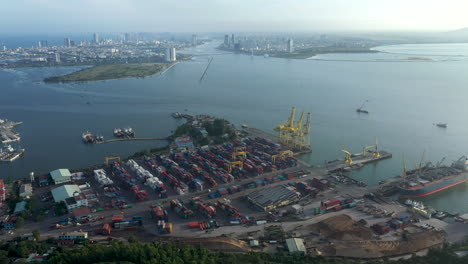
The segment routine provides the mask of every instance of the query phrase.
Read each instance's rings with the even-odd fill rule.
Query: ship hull
[[[400,188],[400,198],[402,199],[422,197],[430,195],[450,188],[468,181],[468,173],[464,173],[457,176],[451,177],[444,180],[433,183],[428,184],[419,188],[412,188],[414,189],[406,188]]]

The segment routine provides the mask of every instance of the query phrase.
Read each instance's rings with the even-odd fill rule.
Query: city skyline
[[[179,0],[171,1],[156,1],[142,0],[137,3],[129,0],[75,1],[43,0],[31,0],[26,4],[10,2],[7,9],[0,10],[0,22],[3,26],[0,33],[63,32],[134,32],[142,31],[151,32],[220,32],[228,31],[241,32],[270,32],[293,31],[303,32],[318,31],[372,31],[447,31],[468,27],[468,20],[463,11],[468,9],[468,2],[460,0],[448,0],[443,3],[433,0],[428,1],[416,0],[410,2],[401,0],[389,1],[362,0],[348,1],[339,0],[317,1],[287,1],[281,0],[269,1],[263,0],[234,2],[225,0],[221,1],[208,0],[187,2]]]

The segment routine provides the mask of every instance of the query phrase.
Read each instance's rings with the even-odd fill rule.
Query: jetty
[[[7,144],[13,142],[18,142],[22,139],[21,138],[18,133],[14,131],[14,127],[15,127],[22,124],[22,122],[18,122],[0,119],[0,140],[2,144]]]

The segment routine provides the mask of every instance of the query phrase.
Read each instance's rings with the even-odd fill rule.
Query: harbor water
[[[42,78],[75,71],[80,67],[34,68],[0,70],[0,118],[25,122],[15,129],[22,135],[20,146],[26,149],[25,156],[12,163],[0,164],[0,178],[25,178],[29,172],[43,173],[58,168],[79,168],[104,162],[104,156],[117,155],[126,156],[140,150],[162,146],[166,142],[150,141],[119,142],[95,145],[84,145],[80,136],[85,130],[111,139],[114,128],[133,127],[137,137],[165,137],[180,123],[171,117],[171,113],[187,111],[192,114],[210,114],[231,120],[237,125],[244,124],[272,132],[273,127],[287,119],[291,106],[312,112],[312,136],[313,152],[300,158],[318,167],[326,161],[344,157],[341,146],[354,153],[360,152],[365,145],[372,145],[377,137],[381,149],[393,153],[393,158],[369,165],[350,176],[375,186],[379,181],[401,174],[403,155],[410,169],[418,165],[425,150],[425,161],[437,162],[445,158],[444,163],[449,163],[468,153],[468,144],[465,138],[468,134],[466,101],[468,97],[468,44],[411,45],[378,47],[381,53],[359,54],[325,54],[306,60],[295,60],[227,53],[214,49],[218,43],[213,42],[185,51],[196,56],[191,60],[180,63],[163,74],[148,77],[83,83],[44,84]],[[463,184],[425,199],[425,203],[436,208],[468,213],[468,184]],[[369,114],[357,114],[356,109],[365,101]],[[212,56],[213,60],[202,82],[198,81]],[[438,122],[449,123],[446,129],[434,126]]]

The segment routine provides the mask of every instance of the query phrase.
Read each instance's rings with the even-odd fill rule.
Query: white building
[[[28,198],[32,196],[33,194],[33,189],[31,183],[24,183],[26,184],[22,184],[19,189],[19,196],[22,198]]]
[[[198,39],[196,34],[193,34],[192,37],[192,45],[196,46],[198,43]]]
[[[56,63],[60,63],[61,61],[60,57],[60,53],[56,52],[55,55],[55,61]]]
[[[83,240],[88,238],[88,233],[86,232],[66,232],[68,233],[64,233],[57,238],[60,240]]]
[[[287,46],[287,52],[289,53],[293,53],[294,51],[293,39],[288,39]]]
[[[168,62],[175,62],[177,60],[176,57],[176,49],[172,47],[171,48],[167,48],[165,54],[165,61]]]

